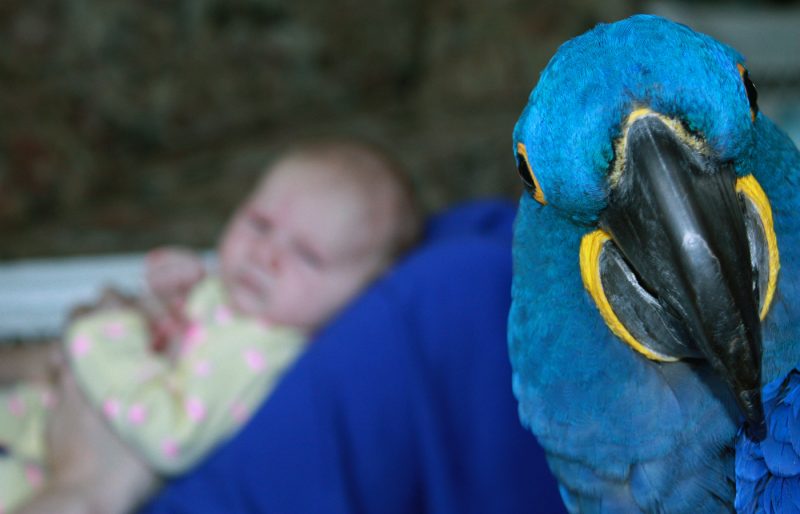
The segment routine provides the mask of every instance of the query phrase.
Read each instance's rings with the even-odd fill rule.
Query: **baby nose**
[[[282,261],[277,252],[273,252],[269,258],[267,264],[270,270],[275,271],[279,271],[281,267],[281,263]]]
[[[273,272],[281,270],[283,259],[283,251],[278,244],[270,244],[262,243],[256,247],[255,255],[254,255],[256,263],[263,268]]]

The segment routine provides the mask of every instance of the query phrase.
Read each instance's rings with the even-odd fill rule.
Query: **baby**
[[[398,167],[378,150],[361,142],[319,141],[297,147],[279,159],[229,221],[218,248],[219,270],[208,275],[199,257],[182,249],[166,248],[151,252],[147,260],[147,282],[153,298],[134,302],[117,297],[113,303],[77,319],[68,329],[65,341],[68,365],[81,391],[128,447],[141,459],[155,486],[157,479],[186,471],[246,421],[300,354],[308,338],[417,240],[421,225],[412,190]],[[46,391],[21,384],[6,394],[8,404],[19,406],[0,420],[0,512],[10,511],[47,486],[42,443],[48,402]]]

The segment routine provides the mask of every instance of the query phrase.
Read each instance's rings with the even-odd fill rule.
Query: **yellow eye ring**
[[[523,143],[518,142],[516,148],[516,152],[517,170],[527,190],[536,201],[543,205],[547,204],[543,192],[530,164],[526,148]]]
[[[737,63],[737,68],[744,84],[745,90],[750,107],[751,121],[755,121],[759,109],[757,104],[758,94],[755,86],[750,78],[747,70],[741,63]]]

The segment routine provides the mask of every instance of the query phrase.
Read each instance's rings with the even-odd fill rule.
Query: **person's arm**
[[[30,381],[46,383],[51,380],[53,361],[58,351],[58,343],[53,341],[43,341],[21,345],[0,345],[0,387],[21,381]]]
[[[93,513],[114,514],[127,514],[152,494],[160,483],[159,479],[132,449],[122,442],[78,389],[68,369],[63,368],[54,384],[54,402],[48,417],[45,433],[47,480],[42,488],[13,514],[89,514]]]

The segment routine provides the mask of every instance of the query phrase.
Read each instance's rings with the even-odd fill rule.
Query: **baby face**
[[[241,313],[268,322],[293,326],[310,333],[326,321],[372,278],[379,272],[385,260],[380,236],[375,230],[378,212],[372,212],[370,199],[361,186],[347,183],[348,178],[337,177],[335,172],[313,170],[314,162],[290,161],[279,164],[235,214],[223,235],[220,250],[221,276],[234,308]]]

